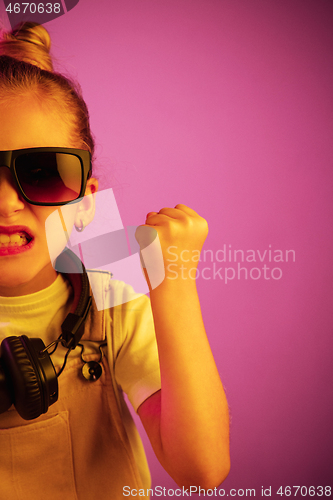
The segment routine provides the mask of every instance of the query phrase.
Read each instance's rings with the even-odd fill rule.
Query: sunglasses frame
[[[11,172],[16,184],[18,191],[25,201],[32,205],[43,206],[59,206],[74,202],[83,197],[85,192],[87,180],[91,175],[92,171],[91,158],[90,152],[86,150],[69,148],[49,147],[41,147],[37,148],[28,148],[16,150],[0,151],[0,167],[7,167]],[[39,202],[30,200],[26,195],[19,181],[16,170],[15,161],[19,156],[29,153],[47,153],[51,152],[56,153],[63,153],[70,154],[79,158],[81,166],[81,172],[82,176],[81,185],[81,189],[79,195],[73,200],[62,202]]]

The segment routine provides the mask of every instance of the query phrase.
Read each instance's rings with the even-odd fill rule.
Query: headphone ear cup
[[[21,417],[28,420],[38,417],[42,413],[41,396],[41,388],[34,368],[20,337],[8,337],[2,341],[2,356],[10,378],[10,382],[13,388],[14,404]]]
[[[56,394],[57,392],[57,382],[55,370],[47,352],[40,359],[38,354],[45,346],[41,339],[30,339],[24,335],[20,337],[8,337],[4,339],[1,345],[3,361],[10,379],[10,383],[13,389],[14,404],[20,416],[26,420],[30,420],[36,418],[47,411],[49,405],[56,401],[57,397],[50,403],[50,386],[56,385]],[[47,368],[50,369],[51,364],[51,382],[48,384],[47,374],[45,372],[43,363],[47,362]]]
[[[12,404],[13,403],[12,398],[12,392],[10,387],[8,383],[8,378],[4,369],[3,363],[1,359],[0,360],[0,414],[8,410]]]

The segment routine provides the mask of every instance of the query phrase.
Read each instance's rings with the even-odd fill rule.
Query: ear
[[[98,189],[98,180],[94,178],[87,179],[87,183],[84,197],[83,197],[78,206],[74,222],[76,227],[82,227],[83,223],[85,227],[93,220],[95,212],[95,196]]]

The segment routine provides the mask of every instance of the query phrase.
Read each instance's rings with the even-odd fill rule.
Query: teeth
[[[0,248],[6,247],[9,246],[22,246],[27,244],[28,240],[25,234],[23,233],[16,233],[14,234],[9,234],[11,235],[5,234],[0,234]]]

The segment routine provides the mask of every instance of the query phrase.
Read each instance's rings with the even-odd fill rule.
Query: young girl
[[[128,301],[129,287],[103,274],[88,272],[90,280],[97,280],[107,303],[109,293],[120,298],[116,307],[98,310],[94,300],[85,322],[82,340],[75,349],[66,348],[65,342],[58,343],[54,353],[49,349],[59,385],[58,399],[42,409],[36,419],[27,409],[19,410],[20,402],[28,400],[24,390],[6,405],[5,398],[14,392],[7,368],[1,371],[0,460],[0,498],[32,500],[107,498],[117,499],[126,496],[149,497],[150,478],[140,440],[122,396],[125,392],[139,415],[160,463],[187,495],[190,487],[215,488],[224,480],[229,470],[228,408],[223,389],[207,339],[201,315],[195,280],[185,279],[186,267],[193,268],[194,260],[187,262],[188,255],[199,254],[207,234],[207,222],[189,207],[181,205],[148,213],[145,225],[157,230],[165,264],[165,278],[159,286],[150,289],[150,300],[144,295]],[[90,132],[87,108],[77,88],[64,77],[54,72],[49,54],[50,38],[44,27],[27,23],[11,33],[5,33],[0,44],[0,337],[4,359],[4,339],[13,336],[13,343],[26,343],[25,338],[41,338],[47,347],[61,336],[61,326],[76,301],[75,285],[67,275],[58,273],[51,263],[44,221],[59,207],[78,198],[65,224],[81,230],[93,219],[95,195],[99,182],[91,175],[88,151],[94,158],[94,143]],[[167,259],[169,246],[173,247],[172,271],[170,276]],[[95,371],[86,369],[92,366],[103,366],[102,373],[89,377]],[[34,181],[40,167],[44,177]],[[71,166],[72,157],[83,169]]]

